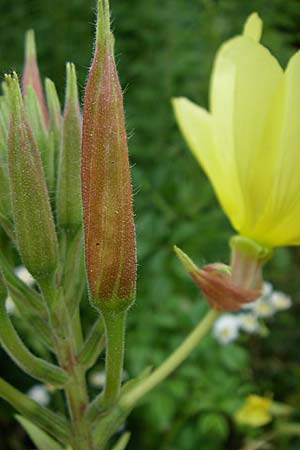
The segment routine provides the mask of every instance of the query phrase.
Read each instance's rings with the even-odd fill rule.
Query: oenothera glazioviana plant
[[[31,377],[56,389],[64,390],[67,412],[50,410],[23,394],[4,380],[0,378],[0,395],[18,411],[17,419],[26,430],[39,450],[98,450],[106,448],[125,449],[130,436],[126,432],[116,441],[115,434],[140,398],[160,382],[183,361],[210,328],[216,313],[209,312],[182,345],[157,370],[147,372],[121,386],[126,315],[135,300],[136,256],[132,198],[122,93],[115,65],[108,0],[99,0],[95,51],[87,82],[81,111],[74,64],[68,63],[66,67],[66,93],[63,114],[54,83],[46,78],[44,94],[37,64],[34,35],[32,31],[27,32],[25,65],[20,84],[16,73],[6,75],[0,100],[1,195],[0,200],[0,224],[9,244],[1,249],[0,258],[1,279],[0,288],[0,333],[2,346],[20,368]],[[5,307],[8,292],[24,321],[28,324],[33,337],[44,350],[42,359],[27,347]],[[103,390],[96,398],[89,398],[85,373],[96,364],[101,352],[105,352],[105,382]],[[80,306],[86,284],[91,305],[98,313],[98,319],[83,331]],[[37,283],[32,287],[27,286],[14,273],[16,249],[25,266]]]

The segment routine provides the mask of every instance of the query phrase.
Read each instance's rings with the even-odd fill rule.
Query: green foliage
[[[300,44],[300,10],[298,0],[272,0],[272,9],[268,0],[245,2],[238,0],[144,0],[111,0],[118,65],[122,86],[126,90],[125,103],[133,181],[136,218],[139,268],[136,303],[130,312],[126,350],[126,370],[133,376],[145,367],[158,365],[181,340],[204,313],[205,305],[197,289],[187,277],[172,251],[173,244],[177,244],[199,264],[215,261],[229,262],[227,242],[233,231],[218,205],[211,187],[202,171],[188,151],[177,129],[170,104],[171,96],[184,95],[207,107],[209,78],[215,52],[224,40],[239,32],[247,15],[256,9],[262,17],[265,25],[263,41],[284,65]],[[242,447],[241,435],[230,417],[246,395],[252,392],[273,394],[275,400],[299,406],[299,358],[296,351],[300,337],[298,322],[300,294],[299,249],[279,249],[266,271],[266,276],[276,287],[289,293],[294,300],[293,313],[281,313],[270,323],[270,335],[264,339],[254,337],[223,347],[208,337],[173,376],[153,392],[130,417],[129,424],[132,434],[128,449],[235,450]],[[64,91],[65,60],[73,61],[77,65],[80,84],[83,88],[92,52],[94,1],[22,0],[3,0],[0,7],[0,41],[1,73],[15,67],[20,74],[23,57],[23,35],[26,29],[35,28],[39,62],[42,75],[46,74],[57,83],[60,99]],[[300,445],[299,438],[280,437],[275,447],[284,450],[293,450]],[[6,450],[23,450],[14,437],[5,436],[3,440]],[[11,376],[26,390],[30,382],[16,371]],[[13,372],[11,364],[3,358],[3,375]],[[7,406],[2,404],[1,421],[6,422]],[[93,313],[86,307],[86,323]]]

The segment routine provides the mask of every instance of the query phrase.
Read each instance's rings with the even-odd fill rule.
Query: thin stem
[[[120,311],[122,312],[106,313],[108,312],[102,313],[105,327],[106,345],[106,378],[103,396],[103,405],[107,408],[114,404],[120,392],[124,356],[125,330],[125,326],[127,311]]]
[[[184,361],[207,333],[211,327],[218,314],[215,310],[210,310],[202,320],[178,348],[151,374],[140,384],[138,385],[120,399],[120,408],[131,408],[147,393],[166,378]]]
[[[35,424],[53,436],[65,445],[69,443],[70,430],[66,421],[65,418],[56,413],[54,413],[48,409],[40,405],[36,402],[28,397],[5,381],[4,379],[0,378],[0,398],[2,398],[12,405],[15,409],[25,417],[31,420]]]
[[[96,419],[98,415],[115,404],[120,392],[124,355],[125,331],[126,316],[128,312],[124,311],[119,312],[102,312],[102,316],[104,324],[105,330],[106,359],[105,362],[105,382],[104,391],[96,397],[89,407],[87,414],[87,419],[92,422]]]

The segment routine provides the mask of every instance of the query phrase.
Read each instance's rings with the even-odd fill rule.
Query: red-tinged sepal
[[[194,281],[200,289],[212,308],[218,311],[233,311],[238,310],[245,304],[253,301],[260,296],[261,291],[257,289],[252,289],[242,288],[235,285],[232,279],[230,267],[222,263],[215,263],[206,265],[199,269],[188,256],[181,250],[177,247],[175,247],[176,254]]]

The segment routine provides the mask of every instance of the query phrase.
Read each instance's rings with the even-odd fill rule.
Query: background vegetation
[[[190,154],[177,129],[170,104],[171,96],[184,95],[206,106],[209,78],[215,51],[224,40],[240,32],[247,15],[257,10],[264,20],[263,41],[284,65],[300,45],[300,9],[298,0],[283,0],[242,2],[238,0],[110,0],[115,31],[117,59],[121,81],[126,93],[125,102],[135,200],[139,266],[137,303],[130,312],[127,342],[126,369],[129,375],[135,375],[146,366],[157,365],[183,338],[203,314],[206,306],[198,291],[181,268],[172,251],[172,246],[176,243],[200,263],[229,260],[227,242],[233,231],[218,205],[211,187],[202,171]],[[125,425],[134,432],[128,450],[236,450],[242,447],[243,435],[261,433],[235,427],[231,416],[249,392],[269,396],[299,408],[300,398],[299,330],[300,296],[300,255],[298,249],[279,249],[266,271],[266,276],[276,287],[290,294],[294,300],[292,310],[277,315],[270,323],[269,335],[265,338],[245,337],[227,346],[220,346],[210,335],[173,377],[149,395]],[[29,28],[35,28],[41,73],[56,81],[62,101],[64,96],[65,60],[76,63],[82,93],[91,57],[94,28],[95,0],[0,0],[0,73],[15,69],[20,73],[22,69],[24,32]],[[25,450],[33,446],[13,420],[13,412],[5,403],[0,403],[1,450]],[[1,374],[26,392],[33,381],[26,377],[1,352]],[[275,448],[285,450],[300,448],[300,438],[278,437]],[[86,304],[85,312],[87,323],[92,312]],[[100,360],[99,371],[104,366]],[[300,420],[296,413],[294,420]]]

